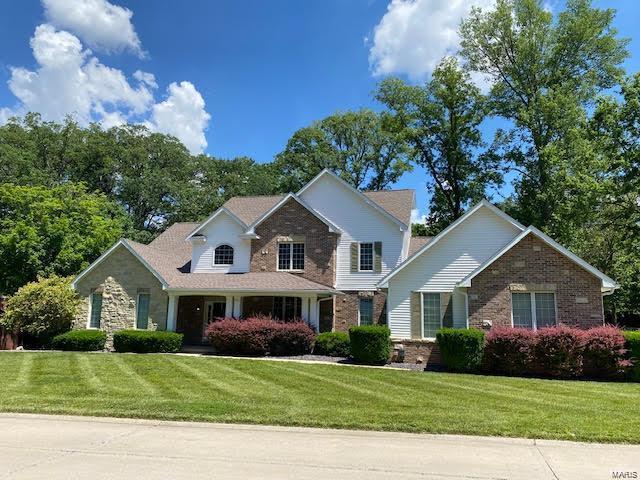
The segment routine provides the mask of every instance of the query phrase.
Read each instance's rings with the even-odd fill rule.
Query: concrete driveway
[[[72,479],[76,478],[109,479],[137,478],[144,479],[346,479],[513,479],[612,479],[614,472],[640,472],[640,446],[608,445],[442,435],[424,435],[334,430],[169,422],[31,415],[0,414],[0,479]]]

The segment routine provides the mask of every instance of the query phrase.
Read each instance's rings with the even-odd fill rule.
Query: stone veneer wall
[[[557,322],[571,326],[586,328],[602,325],[604,321],[600,279],[583,269],[532,234],[530,234],[472,280],[472,285],[468,290],[469,318],[469,327],[483,328],[483,322],[491,322],[493,326],[511,326],[511,291],[554,291],[556,300]]]
[[[149,330],[166,329],[167,306],[168,296],[162,289],[162,284],[123,246],[117,248],[114,252],[79,281],[76,289],[83,300],[73,326],[77,329],[87,328],[91,292],[95,289],[102,289],[103,295],[100,329],[108,333],[107,348],[112,348],[112,336],[116,330],[135,328],[137,295],[141,289],[145,289],[150,295]]]
[[[328,226],[295,200],[290,199],[254,230],[262,238],[251,240],[251,272],[277,271],[278,239],[289,238],[293,240],[304,238],[305,248],[305,266],[304,271],[299,273],[303,277],[324,285],[333,286],[335,282],[335,252],[337,245],[338,235],[330,232]]]
[[[350,327],[358,324],[359,302],[359,298],[364,297],[373,297],[374,317],[374,324],[386,324],[385,306],[386,300],[386,293],[367,291],[345,291],[344,294],[334,296],[334,331],[339,331],[346,332]]]

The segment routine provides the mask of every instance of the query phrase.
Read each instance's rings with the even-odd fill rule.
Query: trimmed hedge
[[[114,349],[118,352],[123,353],[127,352],[140,353],[174,353],[180,351],[182,345],[183,335],[178,333],[163,331],[133,330],[121,330],[113,334]]]
[[[523,328],[499,327],[495,327],[490,330],[486,336],[486,343],[484,351],[484,366],[488,371],[501,374],[512,375],[521,375],[530,373],[533,361],[533,350],[535,343],[535,332],[531,330]]]
[[[71,331],[55,336],[52,341],[51,344],[52,349],[68,351],[96,351],[103,350],[106,342],[107,336],[105,332],[97,330],[71,330]]]
[[[232,319],[224,319],[212,323],[207,327],[206,335],[218,354],[253,356],[277,355],[301,355],[311,352],[315,338],[315,333],[305,322],[295,322],[283,323],[267,317],[259,317],[240,320]]]
[[[370,325],[368,326],[354,326],[349,329],[349,335],[352,358],[358,363],[377,365],[387,363],[390,357],[391,350],[390,331],[387,326]]]
[[[585,337],[585,331],[563,326],[541,328],[536,332],[534,350],[534,365],[533,372],[545,376],[556,378],[574,378],[582,375],[583,367],[582,347]]]
[[[439,347],[445,367],[450,371],[461,372],[472,372],[478,370],[482,363],[485,333],[477,329],[468,329],[442,328],[436,334],[436,341]]]
[[[584,375],[593,378],[613,378],[620,377],[624,372],[626,368],[630,366],[630,362],[626,359],[625,338],[621,330],[613,326],[607,325],[590,329],[585,332],[582,352]]]
[[[326,332],[318,335],[315,340],[314,353],[320,355],[325,355],[335,357],[348,357],[350,354],[350,347],[349,334],[345,332]]]
[[[640,382],[640,331],[625,331],[623,333],[625,340],[625,345],[627,352],[627,357],[630,361],[630,367],[628,370],[628,376],[630,380]]]

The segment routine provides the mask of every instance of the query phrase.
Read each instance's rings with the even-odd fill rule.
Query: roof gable
[[[473,278],[478,275],[529,235],[534,235],[559,253],[575,263],[582,268],[597,277],[601,279],[603,288],[607,290],[612,290],[620,287],[615,281],[579,257],[533,226],[531,226],[523,231],[508,244],[500,250],[461,281],[458,285],[462,287],[470,287]]]
[[[197,235],[209,225],[217,218],[221,215],[225,214],[227,215],[244,229],[248,226],[231,211],[223,205],[223,206],[216,210],[209,218],[194,229],[186,238],[186,241]]]
[[[460,225],[464,223],[477,212],[482,209],[485,209],[504,221],[510,224],[520,231],[524,231],[525,227],[505,213],[486,200],[483,200],[471,208],[463,215],[434,237],[423,246],[410,256],[401,264],[393,270],[378,283],[378,287],[385,288],[388,286],[388,281],[413,262],[435,246],[444,241],[446,241],[446,237]]]
[[[406,223],[387,210],[380,204],[376,200],[386,203],[387,207],[392,208],[399,214],[403,205],[403,196],[401,195],[395,199],[390,196],[396,191],[389,191],[388,195],[381,194],[381,192],[362,192],[352,186],[328,169],[324,169],[315,177],[297,192],[298,196],[302,197],[305,191],[306,191],[318,182],[324,179],[329,178],[336,182],[344,188],[351,192],[361,201],[398,226],[403,230],[409,228],[410,222]],[[409,190],[405,190],[402,192],[409,192],[411,200],[411,204],[409,207],[409,215],[402,215],[410,221],[410,211],[413,207],[413,191]]]

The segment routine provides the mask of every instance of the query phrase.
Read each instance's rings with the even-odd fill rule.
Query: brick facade
[[[268,218],[255,228],[255,233],[261,237],[251,241],[251,263],[250,268],[252,272],[277,271],[278,240],[290,239],[294,241],[303,241],[305,245],[305,260],[304,271],[298,274],[308,279],[327,286],[333,286],[335,282],[335,252],[338,238],[337,234],[329,232],[328,226],[294,199],[290,199]]]
[[[82,329],[87,328],[91,292],[96,289],[102,291],[103,298],[101,316],[101,329],[108,334],[107,348],[111,347],[113,333],[118,330],[134,328],[136,319],[136,309],[137,295],[141,290],[150,294],[149,322],[148,329],[153,330],[166,328],[166,320],[168,296],[157,279],[125,247],[118,247],[110,256],[83,277],[78,283],[76,289],[78,293],[83,299],[73,326]]]
[[[350,327],[358,324],[359,306],[359,298],[373,296],[374,324],[386,324],[386,294],[381,292],[363,291],[345,291],[344,294],[334,296],[334,331],[339,331],[346,332]]]
[[[468,290],[469,326],[481,328],[491,322],[492,326],[511,326],[511,291],[543,291],[555,293],[557,323],[583,328],[587,328],[603,324],[603,309],[600,280],[548,245],[534,235],[530,234],[474,278],[471,286]]]
[[[426,367],[438,367],[442,365],[441,353],[436,342],[427,340],[405,340],[393,340],[393,349],[391,361],[395,362],[414,363],[418,363],[422,364]]]

